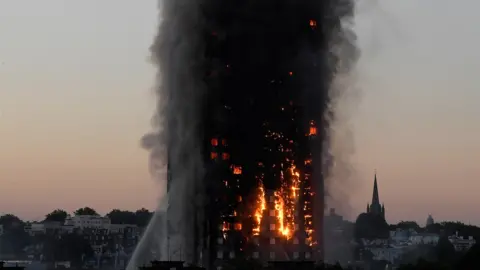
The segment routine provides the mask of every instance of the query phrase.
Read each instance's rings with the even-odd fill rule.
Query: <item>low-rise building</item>
[[[409,241],[414,245],[426,244],[427,245],[436,245],[438,242],[440,237],[438,234],[430,233],[417,233],[419,234],[412,235],[409,237]]]
[[[386,247],[376,247],[367,249],[373,254],[373,260],[382,261],[382,260],[387,261],[391,263],[394,263],[399,260],[402,256],[407,250],[409,248],[405,247],[397,247],[390,246]]]
[[[470,249],[476,242],[476,240],[471,236],[467,237],[459,236],[458,231],[455,235],[448,237],[448,239],[452,244],[454,247],[456,251],[465,251]]]
[[[108,217],[104,217],[95,215],[78,215],[71,217],[67,217],[67,218],[64,225],[69,226],[73,226],[74,228],[78,228],[82,229],[87,228],[108,229],[110,227],[111,223],[110,219]]]
[[[28,233],[28,234],[32,236],[40,234],[45,234],[46,232],[46,230],[44,224],[40,222],[34,222],[32,223],[26,223],[24,227],[24,231]]]

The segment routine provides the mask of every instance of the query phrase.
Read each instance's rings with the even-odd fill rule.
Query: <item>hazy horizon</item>
[[[139,147],[139,140],[150,128],[150,120],[155,106],[152,91],[156,69],[149,61],[149,47],[157,30],[157,1],[108,0],[100,2],[91,0],[66,2],[60,0],[16,1],[0,1],[0,132],[0,213],[12,213],[26,219],[39,219],[57,207],[71,211],[88,205],[103,214],[114,208],[134,210],[144,207],[154,210],[158,191],[148,172],[148,153]],[[474,28],[480,21],[476,13],[480,3],[463,0],[462,5],[445,0],[405,1],[383,0],[380,8],[367,5],[359,7],[358,32],[363,53],[359,66],[361,97],[357,107],[351,110],[355,138],[354,175],[350,181],[336,179],[352,206],[347,218],[354,219],[371,200],[374,170],[377,170],[381,203],[385,203],[387,221],[414,220],[423,226],[429,213],[437,220],[459,220],[467,223],[480,224],[475,205],[480,204],[479,189],[480,167],[473,164],[480,159],[480,123],[474,115],[480,115],[478,81],[475,71],[480,69],[480,29]]]

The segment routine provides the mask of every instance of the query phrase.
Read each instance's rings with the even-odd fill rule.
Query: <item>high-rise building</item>
[[[208,70],[204,79],[204,104],[201,119],[202,150],[205,170],[203,178],[205,198],[201,206],[205,216],[195,220],[196,261],[206,266],[221,266],[236,258],[249,258],[263,261],[305,260],[320,261],[323,255],[323,229],[324,207],[322,148],[325,137],[324,118],[329,77],[322,81],[326,73],[324,64],[326,56],[325,32],[316,21],[325,20],[324,1],[307,0],[300,6],[293,2],[269,0],[265,2],[251,3],[247,1],[218,1],[214,8],[205,4],[206,21],[199,30],[204,31],[205,43],[205,52],[203,61],[198,68]],[[276,4],[303,9],[293,13],[289,8],[275,9]],[[257,5],[256,9],[245,7],[251,5]]]
[[[296,52],[288,51],[290,41],[296,39],[299,31],[303,32],[305,44],[316,45],[318,35],[315,22],[311,17],[290,19],[296,20],[298,26],[289,30],[282,17],[287,14],[262,14],[269,18],[266,25],[259,24],[239,29],[236,24],[242,22],[227,18],[247,16],[226,1],[222,11],[227,22],[213,20],[206,23],[212,28],[207,32],[206,63],[210,68],[205,80],[209,97],[205,109],[205,158],[207,170],[205,178],[208,188],[207,215],[205,229],[208,240],[204,244],[206,264],[220,266],[230,260],[239,257],[257,259],[261,261],[296,260],[320,260],[322,252],[323,201],[323,183],[318,165],[320,156],[312,156],[322,115],[314,110],[307,110],[305,104],[309,96],[305,85],[301,85],[301,78],[320,71],[315,62],[298,64]],[[263,48],[270,48],[269,52],[256,48],[256,42],[261,42]],[[279,25],[267,25],[274,22]]]

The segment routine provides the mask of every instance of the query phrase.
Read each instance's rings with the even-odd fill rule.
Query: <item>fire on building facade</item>
[[[202,135],[205,170],[204,178],[206,199],[203,206],[205,216],[197,226],[198,263],[202,265],[220,266],[233,259],[240,258],[255,259],[263,262],[300,260],[321,261],[323,254],[323,218],[324,204],[321,144],[324,140],[323,127],[323,103],[312,107],[305,104],[325,99],[325,85],[319,83],[310,85],[305,78],[323,73],[319,63],[322,58],[320,47],[324,34],[317,29],[317,20],[323,15],[304,12],[285,14],[280,12],[249,14],[259,20],[263,17],[268,18],[250,28],[237,25],[243,23],[246,15],[233,2],[223,1],[222,16],[207,16],[205,36],[205,82],[206,95],[202,118]],[[307,47],[308,58],[299,55],[299,51],[291,50],[299,40]],[[312,1],[311,8],[320,5],[319,1]],[[267,52],[257,48],[271,48]]]

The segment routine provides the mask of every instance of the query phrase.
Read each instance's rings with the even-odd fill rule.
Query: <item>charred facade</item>
[[[201,23],[196,26],[196,36],[190,37],[198,42],[195,51],[202,60],[189,67],[202,79],[196,106],[195,135],[198,139],[203,172],[197,175],[193,194],[201,194],[200,198],[185,198],[194,201],[195,208],[186,225],[193,233],[184,241],[193,256],[189,261],[210,267],[219,266],[234,258],[251,258],[263,261],[308,260],[321,261],[323,253],[324,175],[326,171],[323,159],[328,143],[329,120],[333,112],[330,105],[332,80],[335,75],[338,59],[331,51],[331,39],[342,28],[341,19],[352,15],[352,1],[282,0],[247,1],[199,0],[197,6]],[[175,172],[181,173],[178,156],[168,183],[175,180]],[[167,116],[167,120],[174,126],[179,117]],[[170,135],[168,146],[175,144],[175,138]],[[172,108],[167,114],[175,112]]]

